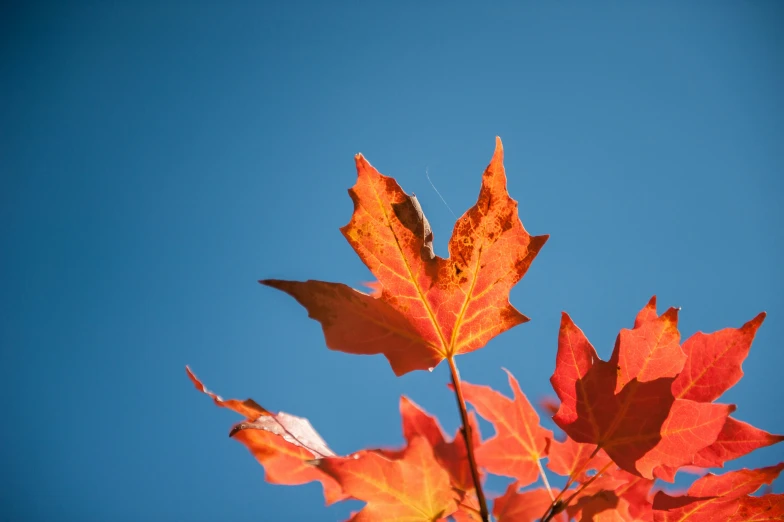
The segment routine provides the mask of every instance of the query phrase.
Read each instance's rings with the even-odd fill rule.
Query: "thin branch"
[[[571,473],[569,478],[564,486],[552,503],[547,509],[541,519],[542,522],[547,522],[555,515],[554,508],[559,505],[560,502],[565,493],[574,482],[576,477],[580,475],[587,467],[588,464],[598,453],[601,447],[597,446],[597,447],[579,469],[576,470]]]
[[[461,417],[462,425],[461,431],[465,441],[472,478],[474,483],[478,501],[480,508],[480,515],[483,522],[490,522],[489,513],[485,497],[481,485],[479,477],[479,473],[474,451],[472,430],[469,421],[465,402],[462,391],[460,378],[458,370],[454,362],[453,355],[446,358],[449,365],[453,385]]]
[[[564,502],[564,506],[568,506],[569,503],[582,491],[589,485],[603,474],[613,463],[612,461],[606,464],[603,468],[592,477],[584,483]]]

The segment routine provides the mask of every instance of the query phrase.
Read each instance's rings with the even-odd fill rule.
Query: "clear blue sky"
[[[319,486],[287,487],[265,484],[262,470],[242,446],[226,437],[236,415],[214,407],[185,377],[185,363],[223,397],[253,398],[268,408],[308,417],[337,453],[402,443],[397,399],[404,393],[436,415],[451,433],[459,423],[445,367],[395,378],[383,357],[358,357],[327,351],[319,328],[291,298],[256,283],[257,278],[324,279],[358,286],[370,276],[337,229],[348,221],[353,207],[345,190],[355,182],[353,155],[359,151],[421,201],[436,235],[436,251],[443,255],[454,218],[427,182],[425,171],[458,215],[473,204],[497,134],[504,140],[509,186],[527,230],[552,237],[510,299],[532,321],[493,340],[484,350],[457,359],[465,379],[508,391],[502,365],[513,372],[532,401],[551,391],[559,313],[567,310],[605,357],[619,332],[654,293],[662,306],[681,306],[683,336],[742,324],[764,309],[769,314],[743,367],[747,376],[722,399],[740,405],[736,416],[768,431],[784,433],[782,373],[784,226],[784,7],[779,1],[587,4],[394,2],[385,7],[365,3],[161,2],[5,2],[0,10],[0,216],[2,291],[0,378],[5,399],[0,444],[0,519],[29,521],[342,520],[355,505],[324,509]],[[784,447],[766,449],[732,466],[759,466],[784,460]]]

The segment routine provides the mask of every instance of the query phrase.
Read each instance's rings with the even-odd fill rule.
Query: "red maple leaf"
[[[739,520],[781,520],[784,507],[782,495],[770,495],[755,498],[749,496],[765,484],[769,484],[776,479],[784,467],[784,462],[774,466],[752,470],[745,469],[718,475],[709,474],[697,480],[688,490],[685,496],[672,496],[663,492],[657,493],[653,500],[654,522],[709,522]],[[766,516],[777,514],[777,518],[762,518],[757,515]]]
[[[739,328],[727,328],[708,334],[697,332],[683,343],[683,350],[686,356],[683,369],[673,381],[672,392],[676,398],[708,403],[717,399],[727,390],[740,380],[743,374],[741,366],[748,354],[757,330],[767,315],[763,312]],[[728,416],[716,439],[711,445],[698,451],[689,462],[700,467],[723,467],[725,461],[740,457],[752,451],[784,440],[784,436],[771,434]],[[657,320],[655,296],[637,317],[636,326]],[[656,476],[672,482],[678,467],[664,465],[656,469]]]
[[[663,466],[676,467],[691,463],[693,455],[714,442],[733,407],[676,398],[672,391],[672,383],[681,371],[686,358],[678,343],[677,310],[671,309],[661,316],[651,317],[652,302],[639,314],[634,329],[621,331],[609,362],[601,361],[583,333],[565,313],[562,318],[555,374],[550,380],[562,403],[554,421],[576,442],[597,444],[623,469],[652,479],[654,469]]]
[[[341,229],[347,240],[378,280],[372,296],[338,283],[265,280],[259,282],[288,293],[307,309],[310,317],[321,322],[327,345],[331,349],[357,354],[384,354],[397,375],[420,369],[431,369],[444,359],[481,348],[493,337],[528,320],[508,302],[509,291],[524,275],[549,236],[529,236],[518,217],[517,204],[507,193],[501,141],[497,138],[494,156],[484,173],[478,203],[457,220],[449,244],[449,258],[434,255],[432,244],[433,233],[416,198],[405,193],[393,178],[382,175],[361,155],[355,156],[358,174],[356,185],[348,191],[354,203],[354,213],[349,223]]]

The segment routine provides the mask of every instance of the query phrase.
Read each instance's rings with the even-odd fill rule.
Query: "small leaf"
[[[579,443],[568,437],[563,442],[553,441],[549,447],[547,467],[557,474],[568,477],[573,477],[581,482],[589,477],[585,474],[590,470],[599,470],[611,461],[603,451],[599,451],[595,456],[591,457],[597,449],[596,444],[589,444]]]
[[[454,488],[464,497],[475,489],[471,472],[464,438],[459,430],[452,440],[447,440],[437,420],[428,414],[415,403],[406,397],[401,397],[400,405],[404,437],[410,443],[415,437],[423,437],[427,439],[433,449],[437,461],[449,474]],[[470,413],[469,418],[474,446],[478,447],[480,443],[480,436],[478,424],[474,415]]]
[[[346,498],[339,485],[329,476],[308,464],[309,460],[335,455],[311,425],[308,420],[282,412],[274,414],[259,406],[254,400],[239,401],[234,399],[226,400],[208,390],[196,376],[186,367],[187,374],[198,390],[212,398],[216,405],[230,409],[246,417],[247,421],[235,425],[230,432],[230,436],[245,445],[264,468],[266,480],[271,483],[286,485],[297,485],[319,480],[323,485],[327,505]]]
[[[494,500],[493,513],[498,522],[533,522],[539,520],[552,503],[547,490],[541,488],[519,493],[520,484],[514,482],[507,489],[504,495]],[[566,521],[566,513],[559,513],[549,520],[560,522]]]
[[[321,459],[315,462],[318,468],[335,479],[347,494],[368,503],[352,520],[356,522],[395,521],[399,520],[428,522],[448,516],[457,509],[456,495],[451,487],[448,474],[435,460],[432,449],[424,437],[415,437],[399,460],[389,459],[373,451],[362,451],[350,457],[336,457]]]
[[[539,474],[539,460],[547,455],[547,448],[553,437],[552,432],[541,427],[538,415],[521,390],[517,381],[511,373],[507,371],[509,384],[513,392],[513,400],[488,387],[463,382],[462,386],[465,399],[475,408],[479,415],[492,423],[496,431],[495,436],[483,442],[477,451],[478,463],[492,473],[516,478],[520,485],[527,485],[536,481]]]

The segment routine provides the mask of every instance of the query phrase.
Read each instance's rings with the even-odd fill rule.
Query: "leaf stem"
[[[537,459],[536,461],[540,475],[550,497],[552,501],[555,501],[555,497],[552,490],[541,463],[541,459]]]
[[[598,445],[595,450],[591,454],[584,462],[580,468],[572,472],[566,483],[546,511],[541,520],[543,522],[548,522],[555,514],[553,511],[555,507],[561,500],[565,493],[578,476],[587,468],[589,462],[597,455],[601,448]]]
[[[614,462],[608,462],[603,468],[587,481],[581,484],[573,494],[564,502],[565,506],[566,506],[582,491],[594,481],[602,475]]]
[[[471,473],[475,488],[480,509],[480,515],[483,522],[490,522],[489,513],[486,500],[481,485],[479,477],[479,473],[474,451],[472,430],[470,425],[465,401],[463,396],[459,372],[455,364],[453,356],[448,356],[447,359],[449,365],[453,386],[456,396],[459,410],[461,415],[462,427],[461,431],[463,435],[466,447]]]

